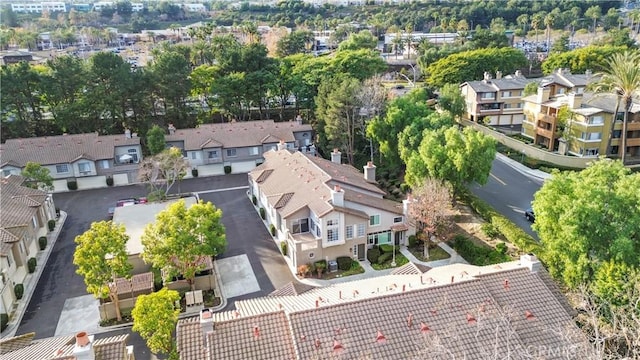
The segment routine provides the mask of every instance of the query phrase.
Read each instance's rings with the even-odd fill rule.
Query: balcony
[[[629,147],[636,146],[640,146],[640,138],[627,138],[626,141],[627,146]]]
[[[557,120],[557,119],[555,116],[543,114],[538,114],[537,118],[539,122],[540,121],[551,124],[555,124]]]
[[[536,134],[547,138],[552,139],[553,137],[553,132],[550,130],[545,129],[540,127],[537,127],[536,130]]]
[[[640,121],[634,121],[632,122],[628,122],[627,125],[627,131],[629,131],[640,130]]]

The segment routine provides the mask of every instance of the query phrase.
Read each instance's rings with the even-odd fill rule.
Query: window
[[[132,155],[132,161],[135,163],[139,162],[138,161],[138,157],[137,150],[135,149],[128,149],[128,153],[131,157]]]
[[[6,257],[8,265],[8,267],[11,267],[12,263],[11,259],[12,257],[10,253],[6,255],[9,255]]]
[[[357,245],[354,245],[352,248],[352,253],[354,257],[357,257],[358,254]]]
[[[368,235],[368,244],[373,245],[382,244],[386,244],[391,243],[391,232],[387,230],[382,232],[374,233]]]
[[[352,239],[354,235],[354,226],[356,225],[352,226],[351,225],[346,227],[346,238],[348,239]]]
[[[303,219],[299,219],[293,220],[292,225],[292,233],[294,234],[305,233],[309,232],[309,221],[308,217]]]
[[[511,91],[503,91],[502,93],[502,97],[507,98],[512,96]]]
[[[34,217],[32,217],[32,220],[33,228],[36,229],[38,228],[38,224],[37,219],[34,215]]]
[[[327,232],[327,241],[330,242],[338,241],[338,230],[336,229],[328,229]]]
[[[357,237],[361,237],[365,236],[366,225],[364,224],[358,224],[357,227]]]
[[[621,130],[614,130],[613,133],[612,137],[616,139],[621,137]]]
[[[219,155],[218,156],[218,152],[217,150],[213,150],[208,152],[208,158],[211,159],[217,159]]]
[[[3,170],[3,176],[6,177],[10,175],[11,174],[11,170]]]
[[[618,154],[619,148],[618,146],[612,146],[610,152],[611,155],[615,155]]]
[[[517,103],[504,104],[504,109],[521,109],[523,105],[523,103],[521,102]]]
[[[485,104],[480,104],[480,110],[483,111],[500,110],[500,103],[489,103]]]
[[[481,99],[485,100],[488,99],[495,99],[495,93],[489,92],[484,92],[486,93],[481,93]]]
[[[236,151],[236,149],[234,148],[232,149],[226,149],[226,156],[229,157],[233,157],[237,156]]]
[[[259,147],[251,147],[249,150],[249,154],[254,156],[259,154]]]
[[[597,148],[592,148],[590,149],[586,149],[585,155],[588,156],[595,156],[599,155],[599,149]]]
[[[601,133],[587,133],[583,132],[581,137],[582,137],[583,140],[591,141],[600,140],[601,138]]]
[[[110,166],[110,161],[108,160],[101,160],[100,163],[100,167],[103,169],[108,169]]]
[[[191,152],[191,159],[195,160],[196,159],[198,158],[197,153],[198,152],[193,151],[195,152]]]
[[[369,225],[371,226],[375,226],[380,225],[380,215],[371,215],[370,218]]]
[[[403,217],[401,216],[399,217],[394,217],[393,221],[395,222],[393,223],[401,223],[403,221]]]
[[[79,171],[81,174],[88,173],[91,171],[90,163],[86,162],[81,162],[83,163],[79,163],[78,166]]]
[[[68,164],[58,164],[60,165],[56,165],[56,172],[60,174],[61,173],[68,173],[69,171],[69,169]]]
[[[604,123],[604,119],[603,116],[593,116],[589,118],[589,122],[587,123],[594,125],[602,124]]]

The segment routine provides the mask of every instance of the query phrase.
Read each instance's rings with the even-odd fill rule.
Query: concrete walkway
[[[551,174],[545,172],[537,169],[532,169],[519,162],[508,157],[500,153],[496,153],[496,159],[508,165],[515,170],[526,176],[544,181],[551,178]]]
[[[55,229],[46,235],[47,239],[47,247],[43,250],[38,252],[35,257],[37,262],[37,265],[34,273],[28,274],[23,282],[24,286],[24,294],[22,299],[18,301],[15,311],[11,317],[7,328],[1,333],[1,338],[7,338],[15,336],[16,333],[28,306],[34,291],[56,242],[67,217],[67,213],[63,211],[60,211],[60,215],[56,222]]]

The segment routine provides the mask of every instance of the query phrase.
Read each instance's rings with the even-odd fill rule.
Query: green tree
[[[186,105],[186,100],[191,91],[191,82],[189,76],[191,72],[191,66],[189,62],[189,56],[185,56],[178,51],[164,51],[154,58],[154,62],[150,68],[154,75],[156,94],[162,101],[165,114],[174,121],[177,127],[182,128],[192,127],[196,124],[189,119],[188,112]]]
[[[22,170],[21,174],[25,179],[25,185],[31,188],[37,189],[41,189],[45,191],[52,191],[54,187],[53,186],[53,179],[50,174],[50,170],[41,166],[39,163],[28,161]]]
[[[135,305],[132,311],[133,323],[132,330],[139,333],[141,337],[145,340],[149,350],[154,353],[169,354],[171,359],[176,357],[175,350],[175,343],[172,335],[175,329],[180,311],[175,305],[180,299],[180,294],[176,291],[163,288],[159,291],[146,295],[140,295],[136,300]]]
[[[466,106],[465,98],[463,97],[458,84],[447,84],[440,89],[440,94],[438,99],[438,103],[441,109],[448,112],[454,120],[458,120],[465,112]]]
[[[195,290],[195,277],[198,272],[204,270],[208,260],[224,252],[227,245],[224,226],[221,221],[222,211],[209,202],[205,203],[200,201],[187,209],[184,199],[170,205],[163,211],[158,214],[155,222],[147,225],[141,238],[144,249],[142,255],[143,260],[164,271],[165,277],[169,279],[175,276],[183,276],[189,284],[192,290]]]
[[[428,83],[437,87],[442,87],[446,84],[451,83],[460,83],[473,79],[481,78],[485,71],[493,73],[497,71],[502,71],[506,73],[512,73],[517,69],[525,66],[528,62],[524,55],[520,50],[509,47],[504,48],[495,48],[472,50],[454,54],[439,60],[429,65],[426,70],[428,77]]]
[[[410,125],[414,123],[422,124],[424,119],[434,111],[426,105],[427,97],[427,93],[423,88],[413,90],[404,96],[393,99],[388,105],[384,116],[377,116],[368,123],[366,133],[373,141],[378,143],[380,152],[384,157],[386,164],[390,167],[400,167],[402,164],[398,142],[399,136],[401,132]]]
[[[363,30],[359,32],[351,34],[348,38],[339,44],[338,51],[366,49],[375,50],[377,43],[377,38],[368,30]]]
[[[626,161],[627,131],[630,110],[634,99],[640,98],[640,53],[625,51],[627,52],[613,54],[607,61],[606,70],[599,74],[598,79],[591,87],[598,93],[614,93],[617,98],[615,115],[616,115],[621,104],[624,112],[621,145],[621,153],[620,158],[625,165]],[[616,122],[612,121],[611,133],[612,133]]]
[[[600,6],[596,5],[590,7],[584,12],[585,17],[593,19],[593,29],[594,35],[597,31],[597,20],[602,16],[602,12]]]
[[[109,221],[92,222],[90,229],[75,238],[76,247],[73,262],[77,267],[76,272],[83,277],[87,287],[87,291],[99,299],[109,298],[115,305],[117,321],[122,321],[119,303],[119,296],[115,282],[116,277],[129,277],[132,266],[129,262],[126,246],[129,237],[126,233],[123,225],[119,225]]]
[[[543,250],[541,257],[545,262],[551,275],[573,288],[584,283],[592,283],[595,275],[604,262],[610,261],[636,268],[640,265],[640,234],[637,227],[640,222],[640,193],[637,185],[640,180],[640,174],[631,174],[630,170],[625,168],[620,161],[599,160],[581,172],[556,172],[550,180],[544,183],[541,189],[535,194],[532,206],[537,218],[533,226],[541,239]]]
[[[96,130],[90,121],[86,121],[86,116],[88,111],[83,105],[87,103],[81,100],[85,97],[86,85],[88,81],[87,69],[83,60],[74,56],[67,55],[65,56],[58,56],[47,61],[47,67],[51,70],[43,77],[44,89],[44,100],[52,114],[58,127],[64,132],[71,133],[85,133],[92,132]]]
[[[472,49],[495,48],[509,47],[509,40],[505,34],[504,29],[501,31],[490,30],[484,29],[479,29],[474,32],[472,37],[471,44]]]
[[[153,156],[147,157],[143,159],[139,166],[138,176],[139,180],[148,184],[153,195],[165,199],[170,190],[176,182],[181,181],[184,177],[189,166],[188,162],[184,157],[181,150],[176,147],[171,147]]]
[[[352,51],[350,50],[338,51],[335,56],[329,59],[324,70],[324,74],[334,74],[343,73],[362,81],[384,72],[387,68],[386,63],[375,50],[364,49]]]
[[[565,33],[564,33],[554,42],[550,49],[550,53],[561,53],[565,52],[569,50],[569,36]]]
[[[146,139],[147,141],[147,147],[151,155],[155,155],[161,152],[165,149],[166,145],[165,136],[165,131],[161,127],[157,125],[153,125],[153,126],[147,133]]]
[[[468,127],[459,132],[457,125],[452,127],[425,131],[424,136],[418,151],[412,155],[408,163],[405,177],[407,184],[416,185],[428,177],[449,183],[452,187],[453,197],[468,184],[475,181],[480,184],[486,183],[496,151],[496,143],[494,139]]]
[[[627,49],[625,47],[605,46],[589,46],[562,53],[555,53],[550,55],[542,64],[542,69],[544,74],[549,74],[560,68],[567,69],[576,74],[584,73],[588,70],[595,71],[603,71],[607,69],[607,61],[613,54],[623,52]]]
[[[536,81],[533,81],[526,84],[523,90],[523,96],[527,96],[532,95],[537,93],[540,83]]]
[[[300,53],[305,53],[309,51],[313,42],[314,38],[312,32],[307,30],[295,30],[289,34],[279,39],[276,45],[276,55],[279,57],[284,57],[295,54]]]

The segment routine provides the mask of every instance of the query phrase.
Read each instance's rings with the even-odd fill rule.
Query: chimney
[[[585,73],[587,80],[591,79],[592,75],[592,71],[589,69],[588,68],[585,72]]]
[[[550,96],[550,91],[551,91],[549,87],[538,87],[537,94],[536,103],[541,104],[549,100]]]
[[[568,94],[568,105],[570,109],[576,109],[581,107],[582,101],[582,94],[577,94],[574,92],[572,92]]]
[[[206,308],[201,310],[200,317],[200,323],[202,331],[203,339],[203,344],[208,344],[207,337],[208,333],[213,332],[214,328],[214,325],[212,313],[210,309]]]
[[[341,164],[341,152],[336,148],[334,148],[331,154],[331,161],[334,163]]]
[[[331,192],[331,197],[333,205],[343,207],[344,205],[344,192],[339,185],[335,185],[333,190]]]
[[[277,146],[277,150],[279,151],[284,150],[287,148],[286,142],[285,144],[284,140],[280,140],[280,141]]]
[[[502,72],[500,71],[496,71],[496,79],[501,79],[502,77]]]
[[[125,129],[125,138],[130,139],[131,137],[131,133],[130,129],[126,128],[128,129]]]
[[[403,205],[403,215],[408,218],[409,214],[409,207],[413,200],[411,194],[409,194],[406,199],[402,201]]]
[[[364,169],[364,179],[368,182],[376,182],[376,167],[371,160],[366,163],[368,164],[363,167]]]
[[[169,123],[168,127],[169,135],[173,135],[174,134],[176,130],[175,126],[171,123]]]
[[[95,354],[94,350],[92,346],[94,335],[89,336],[86,332],[80,332],[75,335],[76,342],[73,349],[73,354],[77,360],[95,360]]]
[[[536,272],[541,269],[542,269],[542,265],[535,255],[533,254],[527,254],[525,255],[521,255],[520,260],[521,265],[522,265],[528,268],[532,272]]]
[[[522,74],[521,70],[516,70],[515,73],[515,77],[518,78],[522,76]]]
[[[302,125],[303,121],[303,120],[300,114],[298,114],[296,118],[296,122],[298,125]]]
[[[489,83],[491,82],[491,78],[492,78],[490,73],[485,71],[483,75],[483,80],[485,83]]]

